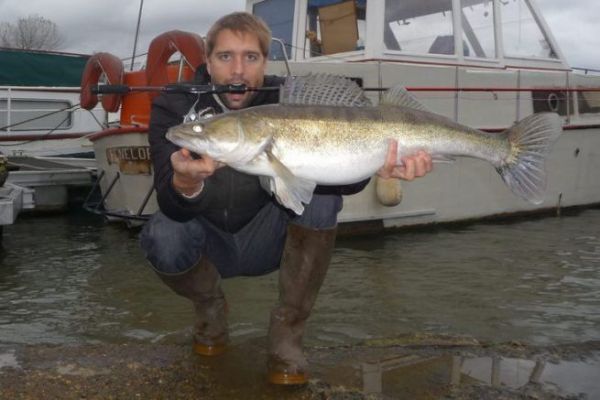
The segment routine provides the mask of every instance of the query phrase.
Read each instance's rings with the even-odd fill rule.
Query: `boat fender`
[[[164,33],[153,39],[149,47],[147,61],[146,73],[148,85],[153,86],[161,86],[166,85],[169,81],[167,67],[170,58],[174,53],[179,52],[184,58],[191,69],[195,72],[198,67],[205,62],[204,41],[200,36],[194,33],[176,30],[172,30]],[[151,96],[155,96],[159,93],[150,93]]]
[[[397,206],[402,200],[403,195],[402,190],[401,184],[399,179],[391,178],[387,179],[377,176],[376,177],[376,183],[375,181],[376,189],[376,193],[377,199],[379,203],[385,206],[390,207]]]
[[[92,93],[92,88],[97,86],[101,75],[104,74],[108,83],[112,85],[121,85],[123,82],[124,69],[122,61],[117,57],[109,53],[100,52],[93,55],[88,59],[82,74],[80,98],[80,104],[82,108],[90,110],[94,108],[98,102],[98,98],[97,94]],[[103,94],[101,101],[103,108],[108,112],[114,112],[118,111],[121,103],[121,94]]]

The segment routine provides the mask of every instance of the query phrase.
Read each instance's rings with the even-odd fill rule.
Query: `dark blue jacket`
[[[180,148],[165,138],[166,131],[172,126],[182,123],[183,119],[198,98],[198,95],[178,93],[163,93],[153,101],[149,129],[149,141],[154,173],[154,183],[157,194],[157,201],[162,212],[171,219],[183,222],[201,215],[221,229],[228,232],[236,232],[248,223],[268,201],[277,201],[260,186],[258,177],[237,171],[227,166],[216,170],[214,174],[205,180],[203,190],[196,198],[187,199],[176,192],[172,185],[173,169],[170,160],[171,154]],[[353,185],[339,186],[317,186],[316,193],[345,194],[353,194],[362,190],[369,181],[366,180]],[[277,103],[279,99],[278,91],[263,91],[257,93],[250,106]],[[202,95],[195,109],[200,110],[211,106],[216,112],[223,112],[212,95]],[[283,81],[281,77],[265,76],[264,86],[279,86]],[[207,83],[205,74],[197,83]]]

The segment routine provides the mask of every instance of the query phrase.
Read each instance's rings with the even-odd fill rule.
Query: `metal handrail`
[[[286,49],[285,47],[285,43],[282,39],[275,38],[273,36],[272,41],[279,43],[281,47],[284,58],[284,62],[286,67],[287,73],[288,76],[292,76]]]
[[[151,185],[150,189],[147,193],[141,205],[136,214],[136,216],[141,216],[143,211],[145,208],[154,190],[154,185]]]

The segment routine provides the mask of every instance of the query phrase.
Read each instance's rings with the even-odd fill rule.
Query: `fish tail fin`
[[[504,163],[496,168],[498,172],[514,194],[534,204],[539,204],[543,202],[546,188],[546,179],[545,160],[551,149],[552,145],[562,131],[562,121],[558,114],[552,113],[538,113],[529,116],[520,121],[506,131],[507,136],[510,143],[510,152]]]

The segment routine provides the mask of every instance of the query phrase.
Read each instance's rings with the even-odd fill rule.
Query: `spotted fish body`
[[[253,125],[258,128],[254,130],[249,122],[241,122],[247,140],[259,142],[262,135],[272,137],[272,154],[297,176],[314,181],[319,184],[330,185],[353,183],[371,176],[383,165],[391,138],[399,141],[398,159],[424,149],[434,156],[439,155],[470,156],[484,159],[498,165],[510,154],[509,143],[498,135],[485,134],[442,118],[433,123],[426,112],[389,106],[354,108],[330,106],[301,106],[267,105],[253,108],[244,113],[243,118],[249,120],[257,119],[264,122]],[[250,165],[239,167],[249,172]],[[261,170],[251,171],[260,175]]]
[[[391,139],[398,140],[398,163],[402,157],[424,149],[435,159],[445,159],[462,156],[479,158],[492,164],[515,194],[534,203],[542,202],[545,185],[544,159],[561,129],[560,117],[552,113],[535,114],[520,122],[503,134],[489,134],[457,123],[445,117],[427,111],[409,94],[400,87],[389,89],[378,106],[373,106],[354,82],[340,77],[320,75],[287,80],[282,90],[282,101],[278,104],[260,106],[222,114],[203,120],[179,125],[170,129],[166,136],[175,143],[200,154],[206,154],[243,172],[260,176],[282,204],[300,214],[303,210],[303,205],[309,202],[316,184],[327,185],[339,185],[357,182],[373,175],[384,163]],[[332,101],[331,96],[341,97],[342,101]],[[332,86],[333,95],[324,89]]]

